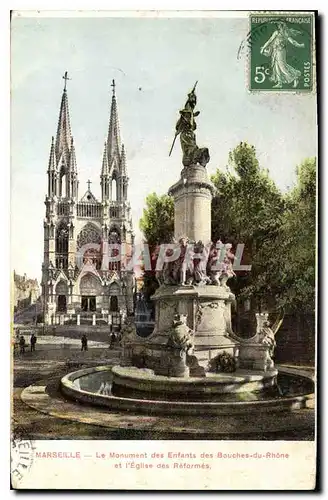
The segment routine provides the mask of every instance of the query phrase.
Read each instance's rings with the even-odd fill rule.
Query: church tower
[[[113,79],[112,86],[112,99],[109,124],[107,137],[107,141],[105,142],[103,159],[101,177],[101,183],[102,201],[108,200],[117,202],[124,205],[127,201],[127,195],[128,179],[126,169],[126,160],[124,144],[121,145],[121,141],[118,116],[117,105],[115,90],[115,82]]]
[[[131,216],[131,209],[127,197],[128,182],[125,150],[121,142],[114,80],[112,84],[112,99],[108,131],[103,153],[100,179],[101,201],[97,199],[91,190],[91,181],[87,181],[88,187],[81,199],[78,198],[78,175],[75,148],[70,122],[67,88],[67,71],[63,77],[65,82],[60,107],[56,138],[52,137],[48,169],[48,192],[45,199],[46,211],[44,222],[44,254],[42,278],[43,297],[45,308],[45,324],[62,324],[68,323],[92,325],[99,324],[121,324],[126,316],[133,314],[134,294],[134,272],[126,270],[126,261],[131,256],[134,237]]]

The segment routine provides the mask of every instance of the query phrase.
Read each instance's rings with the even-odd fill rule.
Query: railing
[[[80,217],[86,217],[101,218],[102,216],[102,208],[100,204],[97,204],[81,202],[77,204],[77,216]]]
[[[77,213],[76,211],[78,217],[85,217],[102,218],[102,204],[98,203],[80,202],[76,204],[77,209]],[[124,209],[121,203],[116,201],[111,201],[109,204],[109,214],[110,218],[120,218],[124,217]],[[66,202],[58,202],[57,207],[57,215],[61,216],[70,215],[70,205]]]

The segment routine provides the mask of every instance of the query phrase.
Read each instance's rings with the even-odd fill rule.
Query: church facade
[[[90,320],[94,324],[122,322],[127,315],[133,314],[134,308],[135,280],[133,272],[126,264],[131,256],[134,240],[130,204],[128,200],[128,181],[125,149],[121,142],[114,80],[108,131],[99,171],[100,175],[101,201],[92,192],[89,180],[87,189],[80,199],[79,194],[78,168],[76,159],[75,146],[71,129],[67,89],[67,73],[65,73],[65,85],[61,101],[56,137],[52,139],[48,169],[48,192],[45,200],[46,212],[44,222],[44,258],[42,268],[42,296],[44,304],[45,325],[72,323],[81,324]]]

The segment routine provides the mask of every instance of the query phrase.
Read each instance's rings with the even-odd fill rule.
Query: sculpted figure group
[[[215,244],[211,243],[206,245],[201,241],[193,242],[184,237],[177,242],[173,242],[167,252],[167,257],[172,257],[174,253],[173,245],[179,247],[178,257],[172,261],[164,262],[163,269],[157,272],[156,276],[160,284],[171,285],[192,285],[201,286],[206,285],[227,286],[227,281],[235,275],[233,268],[234,255],[231,250],[232,244],[223,244],[219,239]]]

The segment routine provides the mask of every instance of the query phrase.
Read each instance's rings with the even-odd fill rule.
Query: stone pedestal
[[[160,363],[156,366],[154,371],[156,375],[163,375],[169,377],[188,377],[190,373],[189,368],[186,363],[186,353],[178,349],[171,349],[167,348],[162,354],[160,361]]]
[[[170,188],[169,194],[174,197],[175,213],[174,225],[175,231],[175,237],[178,241],[183,235],[193,241],[197,241],[201,240],[205,244],[211,241],[211,201],[214,191],[214,187],[208,178],[206,168],[199,165],[193,165],[182,170],[180,180]]]
[[[261,370],[265,372],[274,368],[274,364],[269,354],[269,346],[263,344],[257,343],[245,343],[239,345],[239,353],[238,360],[239,368],[243,369],[254,370]]]
[[[207,366],[209,359],[213,358],[218,352],[224,350],[233,354],[237,343],[234,339],[230,337],[231,327],[231,303],[235,297],[228,288],[213,285],[201,286],[168,286],[162,285],[156,292],[152,298],[155,302],[156,311],[155,326],[154,332],[147,339],[147,347],[160,352],[168,342],[169,332],[176,314],[187,314],[187,324],[194,332],[194,354],[202,366]]]

